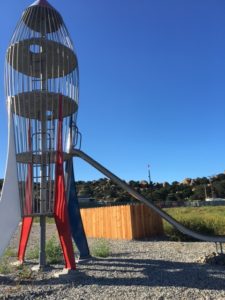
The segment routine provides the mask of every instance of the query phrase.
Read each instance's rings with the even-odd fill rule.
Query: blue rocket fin
[[[90,256],[90,253],[86,237],[84,230],[80,212],[80,209],[78,201],[75,183],[74,173],[73,166],[73,159],[71,158],[70,160],[66,162],[66,166],[67,188],[68,210],[68,212],[72,237],[80,253],[80,258],[86,258]]]

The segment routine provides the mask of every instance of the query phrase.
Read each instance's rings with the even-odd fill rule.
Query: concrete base
[[[23,262],[18,260],[14,262],[11,262],[10,265],[13,266],[18,267],[24,264],[23,263]]]
[[[31,270],[35,272],[44,271],[45,271],[49,270],[49,266],[43,266],[45,267],[38,265],[36,265],[32,267]]]
[[[56,278],[67,277],[71,277],[75,275],[76,274],[76,270],[73,270],[64,268],[62,271],[56,272],[53,274],[53,277]]]
[[[90,254],[89,256],[81,257],[76,258],[75,262],[77,263],[75,264],[81,263],[88,260],[92,259],[92,257]]]

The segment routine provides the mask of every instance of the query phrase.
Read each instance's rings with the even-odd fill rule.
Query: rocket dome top
[[[32,4],[29,6],[44,6],[53,8],[48,2],[47,0],[38,0],[36,1]]]
[[[48,0],[38,0],[25,9],[13,35],[7,53],[7,61],[13,68],[21,74],[35,78],[39,78],[48,79],[49,87],[51,90],[54,84],[50,84],[50,79],[65,77],[64,84],[65,87],[59,88],[63,94],[67,94],[68,86],[74,86],[74,80],[78,82],[78,64],[77,59],[69,33],[59,12],[49,4]],[[72,94],[65,96],[69,96],[77,102],[78,98],[74,88],[72,88]],[[58,81],[55,81],[55,87],[59,86]],[[29,86],[27,89],[30,90]]]
[[[61,16],[58,11],[49,4],[47,0],[40,0],[36,1],[30,6],[26,9],[23,15],[23,20],[26,25],[31,29],[37,32],[44,34],[52,33],[58,30],[63,23],[62,17]]]

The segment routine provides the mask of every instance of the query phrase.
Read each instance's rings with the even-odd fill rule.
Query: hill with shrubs
[[[180,182],[175,181],[171,183],[165,182],[164,183],[150,182],[150,185],[146,180],[136,181],[132,180],[127,183],[137,191],[147,198],[153,201],[158,202],[175,201],[179,202],[198,200],[205,200],[206,197],[221,198],[225,198],[225,172],[214,176],[198,178],[195,179],[187,178]],[[76,181],[76,186],[79,199],[80,198],[87,198],[95,200],[99,202],[112,203],[134,202],[135,200],[126,192],[115,184],[110,179],[104,178],[91,181]],[[0,179],[0,189],[2,189],[3,179]]]
[[[160,183],[148,182],[144,180],[140,181],[136,181],[132,180],[127,183],[137,191],[147,198],[148,198],[154,201],[182,201],[205,200],[206,197],[221,198],[225,198],[225,174],[222,173],[209,178],[205,177],[193,179],[187,178],[180,182],[175,181],[171,183],[166,182]],[[97,201],[110,202],[123,202],[136,201],[129,194],[116,185],[110,180],[106,178],[100,178],[102,179],[91,181],[78,181],[76,182],[78,197],[83,198],[90,198]]]

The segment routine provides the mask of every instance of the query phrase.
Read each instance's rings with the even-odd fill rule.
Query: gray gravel
[[[32,273],[29,279],[23,279],[14,274],[10,274],[6,276],[0,276],[0,299],[100,299],[208,299],[225,299],[225,267],[198,263],[200,257],[211,253],[216,250],[213,244],[196,242],[194,243],[172,242],[163,240],[135,241],[115,241],[110,240],[111,255],[107,258],[93,258],[89,260],[78,263],[77,269],[72,276],[67,276],[57,279],[53,278],[54,272],[61,270],[63,266],[55,266],[43,273]],[[31,239],[30,246],[36,239],[36,226]],[[53,234],[54,230],[54,225],[49,225],[49,235]],[[18,239],[17,236],[12,241],[11,245],[15,247]],[[93,242],[93,239],[89,239],[90,246]],[[28,267],[32,266],[31,262]]]

